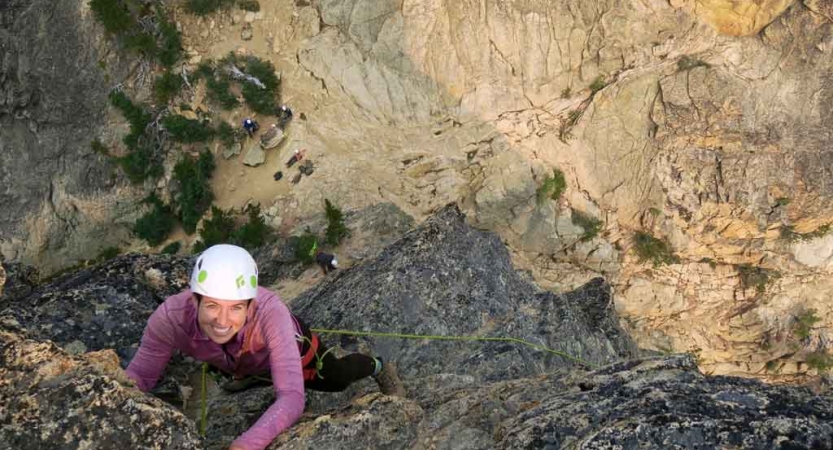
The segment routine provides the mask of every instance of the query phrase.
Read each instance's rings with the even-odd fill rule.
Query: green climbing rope
[[[521,339],[509,337],[488,337],[466,336],[452,336],[430,335],[399,333],[375,332],[356,331],[337,329],[333,329],[311,328],[311,331],[321,334],[335,334],[361,336],[386,337],[409,339],[445,340],[452,341],[475,341],[498,342],[507,342],[521,344],[535,349],[553,354],[579,363],[592,368],[591,364],[579,358],[560,351],[551,349],[545,346],[537,344]]]

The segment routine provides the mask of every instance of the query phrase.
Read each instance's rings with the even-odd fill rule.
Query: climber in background
[[[280,129],[285,129],[293,117],[293,113],[291,109],[286,105],[282,105],[278,111],[278,121]]]
[[[246,118],[243,122],[243,127],[246,131],[250,137],[253,137],[255,133],[259,130],[259,124],[251,118]]]
[[[316,262],[322,270],[325,275],[332,271],[337,269],[338,262],[335,255],[327,253],[320,251],[318,251],[315,256]]]
[[[287,161],[286,166],[288,168],[292,167],[294,164],[302,160],[303,159],[306,152],[306,149],[296,149],[294,152],[292,157]]]
[[[369,376],[376,380],[383,394],[405,396],[405,391],[393,363],[355,352],[337,359],[305,323],[294,316],[276,294],[258,285],[258,268],[252,256],[242,247],[223,244],[210,247],[197,258],[190,281],[190,289],[167,298],[151,316],[144,331],[139,349],[125,372],[145,392],[155,386],[175,351],[179,351],[234,376],[234,380],[222,386],[228,391],[235,392],[254,386],[255,376],[270,377],[277,399],[255,424],[233,442],[228,450],[263,450],[281,433],[297,421],[304,410],[305,389],[334,392],[346,389],[351,383]]]

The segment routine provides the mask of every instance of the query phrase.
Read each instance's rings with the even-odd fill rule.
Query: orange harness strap
[[[314,380],[317,374],[317,368],[315,364],[311,364],[315,360],[319,344],[319,340],[318,335],[314,333],[311,333],[311,344],[308,350],[302,357],[301,362],[303,370],[303,376],[304,380]],[[311,365],[311,369],[307,367]]]

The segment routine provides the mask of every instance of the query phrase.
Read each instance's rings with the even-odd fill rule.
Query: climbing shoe
[[[221,385],[221,387],[225,392],[234,393],[241,392],[256,387],[271,386],[272,384],[271,380],[266,376],[251,376],[249,377],[232,379],[232,380]]]
[[[373,376],[379,387],[382,394],[401,397],[405,398],[406,394],[404,386],[398,375],[396,364],[392,362],[384,362],[379,358],[377,358],[382,365],[381,370]]]

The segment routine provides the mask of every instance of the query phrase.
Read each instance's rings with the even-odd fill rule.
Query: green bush
[[[709,67],[709,64],[701,60],[691,57],[687,55],[683,55],[677,62],[678,69],[681,71],[685,71],[690,70],[697,67]]]
[[[139,137],[144,133],[145,129],[152,118],[151,114],[142,108],[133,104],[131,100],[122,91],[112,91],[109,96],[110,103],[121,111],[130,124],[130,133],[124,137],[123,141],[129,148],[134,149],[138,146]]]
[[[246,210],[248,221],[240,227],[236,227],[233,210],[224,211],[212,205],[211,218],[204,221],[199,233],[200,237],[194,247],[194,252],[199,252],[213,245],[224,243],[234,244],[245,248],[249,250],[253,250],[263,245],[270,233],[265,221],[260,214],[260,207],[256,205],[250,205]]]
[[[157,57],[158,51],[156,40],[154,36],[141,31],[137,31],[125,36],[124,37],[124,42],[126,47],[139,53],[150,59],[154,59]]]
[[[590,85],[589,87],[591,91],[591,94],[594,94],[601,90],[605,87],[607,86],[607,84],[603,75],[599,75]]]
[[[250,205],[247,210],[248,221],[233,233],[232,240],[233,243],[249,250],[253,250],[263,245],[269,234],[269,230],[263,218],[260,213],[260,207],[257,205]]]
[[[181,242],[179,241],[175,241],[171,243],[170,243],[161,249],[160,253],[165,254],[177,254],[181,248]]]
[[[777,276],[777,272],[772,271],[759,267],[747,264],[744,264],[736,266],[740,280],[742,289],[746,289],[750,287],[755,287],[757,294],[763,294],[768,284],[773,277]]]
[[[816,314],[816,309],[808,309],[795,318],[795,322],[793,328],[793,334],[798,340],[803,340],[808,338],[814,325],[821,320]]]
[[[200,238],[195,244],[193,250],[196,253],[200,252],[211,246],[223,243],[230,243],[235,229],[235,221],[230,211],[225,211],[215,206],[211,206],[211,218],[204,220],[199,233]]]
[[[125,4],[119,0],[91,0],[89,5],[95,17],[104,27],[107,32],[116,35],[126,32],[134,27],[135,22]]]
[[[162,106],[168,103],[173,98],[177,96],[182,88],[183,82],[182,78],[169,72],[166,72],[155,78],[154,91],[157,102]]]
[[[149,178],[156,178],[162,175],[164,171],[161,161],[156,156],[152,148],[146,145],[140,145],[134,150],[123,157],[115,158],[116,162],[131,182],[135,184],[140,184]]]
[[[184,230],[188,234],[193,234],[199,221],[211,205],[214,198],[209,182],[215,166],[212,154],[207,150],[202,152],[196,161],[192,158],[185,156],[174,166],[174,178],[180,185],[181,191],[177,197],[178,214]]]
[[[812,353],[807,356],[805,361],[807,365],[811,368],[816,370],[820,373],[824,373],[830,370],[833,366],[833,358],[829,355],[823,350],[819,350]]]
[[[293,238],[293,244],[295,256],[298,261],[308,264],[313,262],[315,258],[315,254],[318,248],[318,238],[308,230],[300,236]]]
[[[159,24],[160,36],[159,48],[157,54],[159,62],[165,67],[170,68],[182,57],[181,33],[177,29],[175,23],[169,21],[163,8],[157,6],[156,10],[156,17]]]
[[[547,198],[557,201],[566,189],[566,183],[564,175],[559,169],[554,169],[552,177],[547,177],[538,189],[536,193],[537,201],[540,206]]]
[[[252,110],[260,114],[277,115],[277,101],[276,97],[279,95],[280,81],[275,73],[275,69],[271,62],[263,60],[253,56],[251,56],[246,59],[243,71],[248,74],[256,78],[264,84],[265,90],[251,83],[247,82],[242,82],[242,93],[245,100]],[[235,57],[231,55],[224,60],[237,63]]]
[[[602,222],[594,217],[576,210],[573,210],[571,220],[574,225],[581,227],[584,231],[581,238],[581,241],[588,241],[597,236],[602,226]]]
[[[113,259],[119,255],[121,251],[118,247],[110,246],[112,247],[107,247],[100,251],[94,260],[96,263],[106,261]]]
[[[215,133],[217,138],[222,142],[225,147],[230,147],[236,142],[238,137],[237,133],[233,127],[225,121],[220,121]]]
[[[138,220],[134,225],[133,230],[137,236],[147,241],[150,245],[155,246],[160,244],[165,240],[175,224],[175,218],[169,207],[163,204],[161,200],[153,193],[144,202],[152,205],[152,209]]]
[[[241,0],[239,3],[239,8],[247,11],[256,12],[260,11],[260,3],[256,0]]]
[[[242,88],[242,94],[248,106],[256,113],[266,115],[276,115],[277,109],[277,103],[271,91],[260,88],[253,84],[248,82],[244,82]]]
[[[652,261],[655,267],[665,264],[672,264],[680,261],[674,254],[670,244],[660,239],[654,237],[647,233],[639,231],[634,235],[634,247],[640,262]]]
[[[230,91],[230,82],[227,77],[223,76],[215,77],[213,74],[206,77],[206,84],[209,100],[214,102],[221,106],[224,110],[230,110],[239,106],[239,102],[236,96]]]
[[[228,7],[234,4],[235,0],[187,0],[186,5],[186,9],[190,12],[197,15],[206,15],[219,9]]]
[[[332,246],[337,246],[344,237],[348,236],[349,232],[345,225],[342,211],[336,207],[327,199],[325,199],[325,213],[328,223],[325,235],[325,242]]]
[[[91,141],[91,148],[94,152],[105,156],[109,156],[109,149],[98,139],[94,139],[96,140]]]
[[[204,142],[213,139],[214,135],[214,131],[211,127],[200,121],[189,119],[180,115],[171,115],[166,117],[162,120],[162,124],[174,141],[186,143]]]

